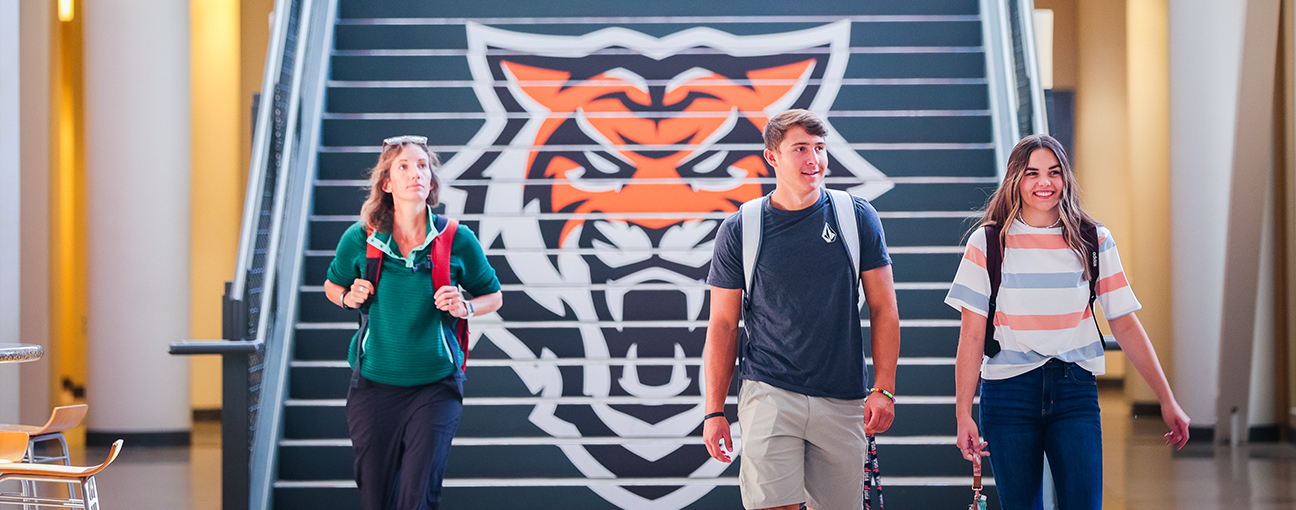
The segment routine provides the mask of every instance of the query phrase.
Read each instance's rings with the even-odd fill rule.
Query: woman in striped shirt
[[[973,231],[946,302],[963,313],[956,365],[958,445],[966,459],[979,464],[982,457],[990,457],[1002,509],[1009,510],[1039,507],[1044,455],[1048,455],[1060,509],[1100,509],[1102,502],[1102,448],[1096,376],[1105,373],[1102,341],[1090,308],[1090,280],[1096,279],[1096,298],[1123,352],[1156,393],[1167,426],[1166,442],[1181,447],[1188,441],[1189,419],[1177,403],[1147,335],[1134,313],[1141,306],[1127,283],[1111,233],[1081,210],[1073,169],[1061,145],[1048,135],[1032,135],[1020,141],[1010,155],[1003,184],[989,200],[981,225],[999,226],[997,239],[987,239],[985,227]],[[993,339],[985,338],[992,283],[987,268],[987,241],[999,245],[1001,276],[995,306]],[[971,411],[979,379],[981,383],[980,415],[986,441],[982,442]],[[1098,274],[1090,274],[1094,248],[1083,241],[1085,229],[1096,229]],[[1000,349],[992,356],[985,356],[986,341],[994,341]]]

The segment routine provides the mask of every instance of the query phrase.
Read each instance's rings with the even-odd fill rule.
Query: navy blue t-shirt
[[[738,375],[743,379],[761,381],[783,389],[812,396],[854,400],[867,396],[867,380],[859,304],[859,286],[854,283],[842,235],[834,235],[831,242],[825,240],[824,224],[839,234],[840,230],[826,191],[814,205],[799,211],[779,210],[766,201],[763,208],[763,234],[753,279],[750,308],[745,315],[746,342]],[[735,213],[725,220],[718,232],[708,283],[719,288],[740,289],[744,287],[741,213]],[[858,273],[891,264],[881,223],[875,209],[864,198],[853,198],[861,246]]]

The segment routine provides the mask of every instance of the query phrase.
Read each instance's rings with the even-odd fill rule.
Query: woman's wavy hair
[[[998,241],[1002,251],[1005,247],[1010,223],[1020,216],[1022,208],[1020,184],[1032,153],[1039,149],[1049,149],[1060,163],[1063,180],[1063,187],[1059,201],[1060,217],[1063,229],[1062,235],[1069,247],[1075,252],[1082,262],[1088,260],[1091,254],[1082,241],[1081,232],[1090,225],[1097,225],[1096,221],[1085,212],[1080,205],[1078,187],[1071,162],[1060,142],[1048,135],[1030,135],[1020,140],[1010,153],[1003,183],[988,200],[980,226],[995,225],[1000,226]],[[1090,275],[1088,264],[1082,264],[1086,281],[1096,276]]]
[[[438,205],[441,182],[437,174],[441,164],[437,155],[429,149],[426,143],[418,143],[403,141],[402,143],[384,145],[376,166],[369,170],[369,196],[362,205],[361,218],[370,233],[391,233],[394,214],[394,202],[392,194],[383,190],[384,184],[389,180],[392,163],[406,145],[413,145],[422,149],[428,156],[428,163],[431,171],[430,188],[426,203],[433,208]]]

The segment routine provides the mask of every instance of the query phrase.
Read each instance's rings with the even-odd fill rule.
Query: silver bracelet
[[[462,301],[466,305],[467,313],[464,318],[469,318],[475,316],[475,311],[474,307],[470,301]]]

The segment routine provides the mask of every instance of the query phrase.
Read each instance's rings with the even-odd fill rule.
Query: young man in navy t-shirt
[[[881,224],[875,210],[863,198],[853,198],[859,242],[858,267],[853,267],[827,193],[821,186],[827,167],[826,130],[821,120],[806,110],[791,110],[772,117],[764,129],[765,161],[775,170],[776,188],[762,203],[760,249],[744,314],[743,229],[740,212],[729,217],[719,229],[710,275],[711,307],[704,357],[706,408],[703,437],[711,457],[730,463],[733,444],[723,406],[738,354],[738,322],[745,317],[746,338],[739,375],[742,380],[738,405],[744,457],[739,477],[744,506],[749,509],[796,509],[802,503],[819,510],[856,509],[863,507],[865,436],[888,430],[894,417],[894,386],[900,334],[892,271]],[[875,386],[868,385],[855,274],[859,274],[869,309]]]

